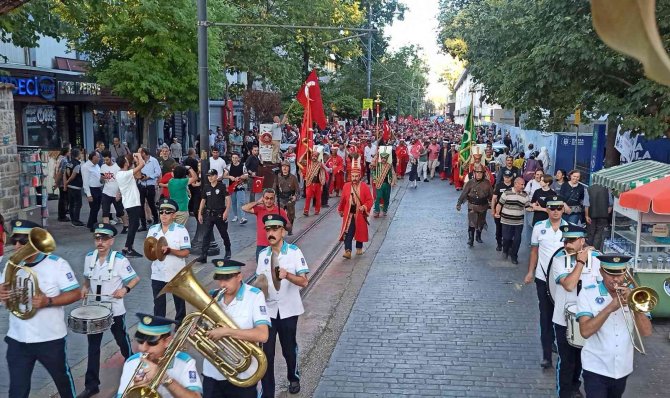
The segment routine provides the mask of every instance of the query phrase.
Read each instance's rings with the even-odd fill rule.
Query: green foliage
[[[53,0],[33,0],[13,10],[6,14],[0,15],[0,42],[6,43],[10,42],[19,47],[35,47],[40,36],[46,36],[58,39],[65,28],[59,17],[53,13]],[[7,59],[4,55],[0,54],[0,59]]]
[[[91,63],[90,76],[100,83],[110,88],[113,93],[130,101],[132,107],[149,122],[162,113],[189,109],[197,104],[197,42],[195,2],[190,0],[128,0],[111,2],[91,0],[74,0],[58,4],[57,11],[61,18],[71,26],[66,35],[72,48],[87,55]],[[211,80],[210,91],[214,93],[223,91],[225,76],[222,72],[219,60],[222,53],[218,40],[210,40],[210,72]],[[228,9],[222,0],[209,0],[210,17],[222,20]]]
[[[644,132],[649,137],[659,136],[668,131],[669,90],[645,78],[639,63],[611,50],[599,38],[593,30],[589,3],[542,0],[531,2],[519,0],[441,0],[439,41],[445,51],[467,63],[467,67],[474,79],[486,88],[486,99],[529,114],[529,127],[557,130],[563,129],[566,117],[580,106],[583,114],[597,116],[607,114],[614,120],[621,121],[624,127]],[[663,39],[667,44],[670,38],[670,1],[659,1],[657,5],[657,18]]]

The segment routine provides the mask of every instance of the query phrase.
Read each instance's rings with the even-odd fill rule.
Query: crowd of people
[[[519,251],[526,229],[531,248],[526,283],[536,282],[539,302],[543,369],[552,367],[552,351],[557,350],[557,390],[559,397],[577,397],[582,373],[588,396],[620,396],[632,367],[632,347],[621,328],[622,307],[616,296],[626,299],[630,290],[624,283],[627,258],[601,255],[603,233],[611,213],[612,197],[605,187],[581,185],[579,170],[545,173],[551,162],[546,149],[513,152],[510,139],[492,128],[479,127],[474,142],[462,144],[463,125],[407,119],[377,125],[362,123],[336,124],[313,134],[313,147],[300,159],[293,145],[282,151],[273,143],[273,165],[278,165],[273,184],[258,194],[252,188],[263,163],[259,156],[259,137],[238,131],[210,132],[207,178],[201,181],[201,162],[194,147],[184,153],[177,139],[158,148],[157,157],[144,147],[133,151],[115,137],[109,150],[101,142],[82,159],[83,150],[65,145],[57,162],[55,181],[59,189],[58,220],[90,229],[95,249],[85,256],[84,282],[79,285],[67,260],[54,255],[32,254],[23,260],[39,278],[43,293],[32,299],[33,317],[10,316],[7,356],[10,366],[10,397],[28,397],[33,364],[38,361],[48,368],[62,397],[76,396],[66,358],[64,306],[85,298],[111,297],[113,322],[111,331],[126,361],[118,393],[151,383],[174,332],[187,318],[185,299],[174,293],[175,319],[166,318],[166,295],[159,294],[186,266],[191,253],[202,263],[208,263],[208,249],[217,229],[224,243],[224,256],[211,260],[218,289],[212,297],[240,328],[219,325],[206,334],[215,341],[230,338],[261,345],[268,364],[258,386],[233,384],[216,365],[205,359],[201,380],[194,360],[181,350],[159,383],[158,392],[165,397],[257,397],[275,397],[274,353],[277,336],[288,368],[289,393],[301,391],[296,339],[298,318],[304,311],[298,290],[308,285],[309,268],[300,248],[283,240],[292,233],[298,199],[305,198],[302,216],[318,215],[332,197],[340,197],[337,210],[342,219],[339,239],[344,242],[344,259],[363,254],[370,220],[388,215],[392,188],[407,175],[411,189],[437,179],[461,192],[455,207],[468,206],[468,246],[482,243],[489,210],[495,225],[496,251],[518,265]],[[123,298],[141,283],[129,259],[142,256],[133,246],[137,232],[147,232],[147,237],[166,242],[152,260],[150,283],[154,300],[153,314],[138,313],[139,323],[134,339],[141,354],[133,354],[125,324]],[[240,272],[245,264],[232,259],[229,223],[247,224],[250,213],[256,218],[256,274],[267,276],[267,291],[244,283]],[[89,351],[85,390],[76,397],[90,397],[98,393],[101,332],[88,335]],[[575,303],[575,315],[586,339],[581,350],[566,338],[565,304]],[[35,225],[28,220],[14,220],[9,241],[20,251]],[[273,131],[280,140],[295,140],[298,130],[276,116]],[[254,378],[261,364],[256,360],[237,377]],[[83,195],[91,209],[86,224],[79,219]],[[633,316],[644,335],[651,331],[647,317]],[[13,295],[8,286],[1,285],[0,300],[7,303]],[[127,235],[121,251],[112,250],[117,234]],[[188,220],[193,216],[203,233],[198,235]],[[28,277],[27,271],[19,269],[16,276]],[[197,239],[201,250],[191,250]]]

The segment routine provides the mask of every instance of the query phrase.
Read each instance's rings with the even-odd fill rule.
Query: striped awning
[[[592,184],[600,184],[614,191],[619,194],[653,181],[663,178],[670,175],[670,164],[663,163],[651,160],[641,160],[601,170],[592,175]]]

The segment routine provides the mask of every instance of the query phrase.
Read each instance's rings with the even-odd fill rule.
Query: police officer
[[[482,231],[486,223],[486,212],[489,207],[489,202],[493,195],[493,189],[489,180],[485,176],[485,170],[484,166],[480,164],[476,164],[473,170],[474,178],[469,180],[466,184],[457,202],[456,210],[460,211],[462,203],[467,199],[468,203],[468,246],[473,247],[476,232],[476,239],[478,243],[483,243],[481,236]]]
[[[597,257],[600,253],[585,245],[586,232],[584,228],[571,224],[560,226],[564,248],[553,256],[551,271],[551,280],[557,283],[554,300],[554,310],[552,318],[559,357],[557,364],[557,393],[560,398],[572,398],[579,390],[582,367],[581,360],[581,349],[573,346],[568,343],[566,335],[567,325],[565,314],[565,308],[568,303],[577,303],[577,298],[582,286],[594,285],[596,275],[599,275],[599,261]]]
[[[648,314],[632,311],[628,308],[622,307],[620,302],[626,303],[631,290],[624,285],[625,275],[631,257],[615,254],[598,256],[600,263],[600,279],[594,284],[583,288],[578,299],[578,317],[581,335],[586,339],[581,355],[585,391],[587,397],[596,397],[617,398],[623,396],[627,378],[633,371],[634,348],[629,335],[628,327],[634,327],[627,322],[623,312],[628,311],[639,330],[641,336],[651,336],[652,329]],[[621,302],[616,295],[621,294]]]
[[[289,393],[294,394],[300,392],[300,378],[297,354],[298,350],[296,338],[298,316],[305,312],[299,290],[308,285],[307,274],[309,270],[301,250],[296,245],[285,243],[284,238],[286,220],[283,216],[276,214],[266,214],[263,219],[267,238],[270,246],[259,253],[256,275],[265,274],[269,281],[279,280],[279,289],[275,288],[274,283],[268,283],[268,295],[267,299],[268,311],[271,321],[268,340],[263,346],[268,362],[268,368],[262,380],[262,397],[273,398],[275,394],[274,359],[276,339],[278,334],[282,348],[282,352],[287,364],[287,377],[289,381]]]
[[[175,222],[176,213],[179,209],[177,204],[174,200],[165,198],[160,201],[159,210],[160,223],[150,227],[146,237],[152,236],[157,239],[164,237],[169,244],[163,248],[163,253],[167,255],[163,261],[157,259],[152,262],[151,269],[151,281],[154,298],[154,314],[158,316],[164,316],[166,312],[166,295],[157,295],[167,284],[186,264],[185,259],[190,253],[191,246],[190,239],[187,229],[182,225]],[[180,324],[186,314],[185,301],[174,294],[173,299],[176,311],[175,318]]]
[[[102,301],[111,302],[111,308],[113,312],[113,323],[111,327],[111,331],[123,357],[127,359],[132,353],[131,343],[126,332],[124,298],[140,280],[128,260],[119,252],[111,250],[117,233],[116,228],[109,224],[100,223],[95,226],[93,235],[96,249],[88,253],[85,258],[84,269],[84,285],[81,296],[84,300],[90,292],[96,301]],[[76,397],[78,398],[87,398],[99,393],[99,385],[100,349],[103,333],[88,334],[88,361],[85,379],[85,390]]]
[[[502,237],[502,225],[500,216],[496,217],[496,206],[499,199],[505,191],[509,190],[513,188],[513,175],[512,171],[508,170],[504,170],[502,173],[502,178],[501,182],[497,183],[494,188],[493,195],[491,201],[491,213],[495,222],[496,230],[495,234],[496,238],[496,251],[502,251],[502,246],[503,242]]]
[[[288,228],[288,235],[292,235],[292,227],[295,217],[295,205],[297,198],[297,193],[299,190],[299,183],[297,177],[290,173],[290,163],[286,160],[281,163],[281,170],[277,178],[277,189],[279,204],[280,207],[286,210],[290,225]]]
[[[241,272],[241,268],[245,264],[237,261],[225,259],[214,259],[213,263],[215,267],[213,277],[217,282],[220,289],[226,289],[219,299],[218,304],[239,328],[235,329],[220,325],[208,332],[208,336],[217,341],[225,336],[254,343],[265,343],[268,338],[270,323],[264,294],[257,288],[244,283]],[[209,361],[205,360],[203,364],[203,398],[223,397],[238,398],[257,398],[256,385],[248,387],[238,387],[231,384]],[[247,379],[258,370],[258,362],[252,358],[252,362],[248,369],[237,375],[238,379]]]
[[[208,182],[203,185],[201,199],[198,212],[198,222],[202,224],[206,232],[202,244],[202,253],[198,259],[201,264],[207,262],[207,249],[212,241],[214,232],[213,227],[216,226],[224,242],[226,259],[231,257],[231,243],[227,229],[228,223],[228,216],[231,203],[231,199],[225,186],[222,182],[218,180],[218,173],[216,169],[211,169],[207,172]]]
[[[538,221],[534,226],[531,237],[531,248],[528,268],[528,272],[524,279],[525,285],[535,281],[539,305],[540,319],[540,329],[543,358],[540,365],[544,370],[552,367],[552,349],[554,337],[552,318],[554,309],[554,305],[548,295],[548,268],[549,262],[554,254],[563,247],[561,226],[568,225],[562,218],[563,212],[563,200],[557,196],[552,196],[546,200],[546,210],[549,215],[548,219],[544,221]]]
[[[7,351],[6,355],[9,372],[9,397],[26,398],[30,395],[31,376],[36,362],[41,363],[47,370],[55,382],[60,397],[74,398],[76,394],[66,356],[66,341],[67,329],[64,317],[64,307],[77,301],[81,294],[80,287],[68,262],[58,256],[39,253],[26,258],[23,265],[27,266],[36,274],[42,294],[32,297],[32,308],[36,309],[35,315],[27,319],[21,319],[9,313],[9,328],[6,334]],[[12,230],[10,241],[17,250],[29,243],[29,233],[38,225],[28,220],[16,220],[11,222]],[[12,293],[5,284],[0,284],[0,301],[6,302]],[[27,271],[21,270],[16,273],[17,278],[27,278]],[[6,266],[0,280],[5,280]]]
[[[135,334],[135,341],[140,352],[133,355],[126,360],[120,380],[117,396],[122,396],[126,389],[138,386],[145,386],[152,382],[158,370],[157,363],[164,354],[172,339],[172,327],[177,321],[161,317],[140,313],[136,313],[140,321],[137,326],[137,330]],[[196,366],[196,361],[185,352],[177,351],[174,359],[168,367],[166,372],[157,389],[159,396],[163,398],[198,398],[202,396],[202,386]]]

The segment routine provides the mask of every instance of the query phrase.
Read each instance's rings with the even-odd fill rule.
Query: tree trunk
[[[149,132],[150,126],[154,119],[155,107],[152,107],[147,113],[146,115],[140,115],[143,117],[142,136],[142,147],[151,150],[149,143]]]
[[[306,80],[310,73],[309,68],[310,53],[309,52],[307,46],[303,45],[302,47],[303,57],[303,68],[304,80]]]
[[[620,162],[620,154],[615,148],[615,144],[618,126],[617,118],[611,117],[608,120],[606,136],[605,161],[604,167],[606,168],[618,165]]]

